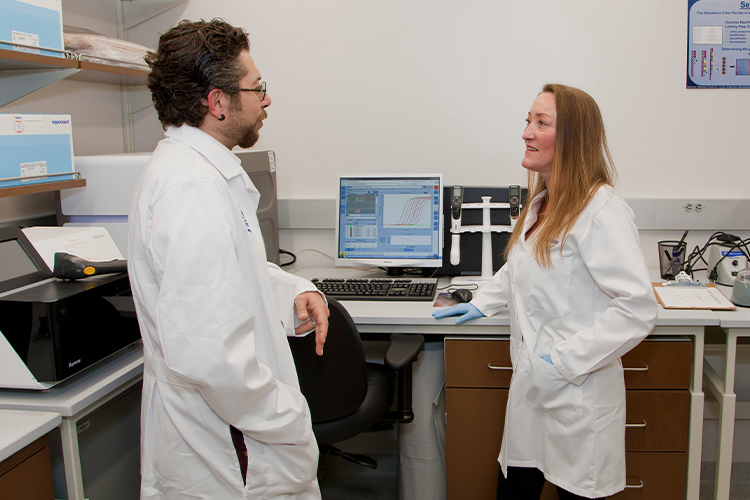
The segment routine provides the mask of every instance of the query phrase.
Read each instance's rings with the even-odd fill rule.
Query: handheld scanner
[[[70,254],[61,252],[56,252],[54,258],[54,263],[53,276],[57,278],[72,280],[83,278],[96,275],[109,274],[121,272],[127,272],[127,260],[115,260],[103,262],[91,262]]]
[[[450,199],[451,207],[451,234],[452,232],[450,259],[450,263],[455,266],[459,265],[460,261],[460,241],[461,219],[461,212],[463,201],[463,186],[453,186],[451,190],[451,195]]]
[[[463,202],[463,186],[453,186],[451,190],[450,205],[451,203],[451,232],[458,233],[461,225],[461,209]]]
[[[510,215],[511,219],[515,219],[519,217],[520,213],[521,203],[521,189],[519,185],[512,185],[508,187],[509,193]]]

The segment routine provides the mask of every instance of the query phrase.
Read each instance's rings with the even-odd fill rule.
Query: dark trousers
[[[498,473],[497,496],[497,500],[539,500],[545,483],[545,479],[543,473],[539,470],[535,468],[515,467],[508,467],[507,472],[509,477],[505,478],[500,468]],[[589,500],[585,497],[581,497],[559,487],[557,487],[559,500],[573,500],[580,499]]]
[[[235,427],[230,425],[230,432],[233,444],[236,452],[240,467],[243,483],[243,485],[246,484],[246,479],[248,464],[248,457],[246,445],[245,445],[243,433]]]

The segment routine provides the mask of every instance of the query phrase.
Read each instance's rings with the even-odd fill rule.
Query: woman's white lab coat
[[[185,125],[179,128],[170,127],[154,152],[138,184],[129,219],[129,273],[144,345],[145,363],[141,423],[141,499],[320,499],[316,478],[318,451],[306,401],[301,393],[286,335],[293,335],[296,320],[293,302],[295,296],[315,287],[268,264],[256,215],[259,195],[234,154],[201,130]],[[230,424],[243,432],[248,452],[247,486],[243,486],[238,460],[230,435]]]
[[[561,256],[559,240],[551,247],[552,268],[541,267],[534,259],[531,245],[523,238],[512,248],[507,262],[486,286],[477,293],[472,303],[486,315],[494,314],[509,303],[511,323],[511,355],[514,371],[510,387],[502,445],[498,460],[505,475],[508,466],[535,467],[543,471],[547,480],[575,494],[591,498],[609,496],[625,487],[625,390],[620,357],[646,337],[656,322],[657,307],[630,208],[610,186],[599,189],[582,213],[564,242]],[[523,236],[535,221],[541,197],[533,201],[523,229]],[[553,365],[540,358],[550,354]]]

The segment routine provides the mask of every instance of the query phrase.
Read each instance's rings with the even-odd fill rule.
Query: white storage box
[[[7,114],[0,114],[0,188],[11,187],[75,179],[74,171],[71,115]]]
[[[0,48],[10,50],[24,51],[57,57],[64,57],[64,53],[45,50],[41,48],[51,48],[60,51],[64,50],[62,12],[62,2],[58,0],[0,0],[0,40],[35,47],[40,47],[39,49],[4,43],[0,44]]]

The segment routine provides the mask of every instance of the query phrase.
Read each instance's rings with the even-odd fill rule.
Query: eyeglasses
[[[250,89],[246,88],[239,88],[238,90],[240,91],[259,92],[260,101],[264,101],[266,94],[266,82],[262,81],[259,88]]]

